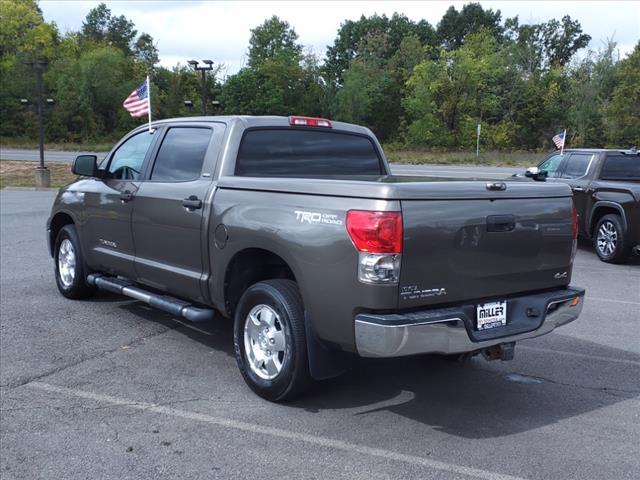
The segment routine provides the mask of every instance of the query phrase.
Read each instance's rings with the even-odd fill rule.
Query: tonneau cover
[[[530,198],[570,197],[572,193],[568,185],[561,183],[528,182],[496,180],[478,180],[474,181],[446,180],[431,177],[397,176],[334,178],[294,178],[244,177],[222,176],[218,182],[218,187],[223,188],[317,195],[392,200],[448,200]],[[507,188],[501,191],[488,189],[487,185],[495,182],[504,182]]]

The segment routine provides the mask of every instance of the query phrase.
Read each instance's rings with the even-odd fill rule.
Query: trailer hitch
[[[513,360],[515,351],[515,342],[509,342],[496,345],[483,349],[481,352],[483,356],[487,361],[496,360],[508,361]]]

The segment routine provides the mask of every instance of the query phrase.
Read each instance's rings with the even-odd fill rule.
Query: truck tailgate
[[[545,188],[535,191],[514,188],[501,192],[481,191],[477,182],[456,199],[409,199],[401,201],[404,233],[404,241],[399,293],[399,308],[406,308],[479,299],[498,300],[507,295],[564,286],[570,284],[573,241],[572,232],[572,213],[573,203],[568,189],[559,189],[552,192]]]

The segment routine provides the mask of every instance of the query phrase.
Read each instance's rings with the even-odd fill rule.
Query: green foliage
[[[572,146],[582,146],[603,147],[606,142],[606,133],[604,123],[604,115],[617,82],[616,78],[617,64],[615,56],[615,43],[610,41],[603,50],[597,53],[591,52],[572,68],[568,96],[570,100],[568,123],[573,126],[574,134],[571,142]]]
[[[627,59],[618,59],[613,41],[599,51],[576,56],[591,41],[579,23],[568,16],[534,24],[520,24],[518,17],[501,20],[501,12],[483,8],[479,3],[468,3],[459,10],[451,6],[434,29],[426,20],[414,21],[401,14],[369,16],[343,22],[322,63],[314,53],[305,51],[294,29],[285,21],[273,15],[251,31],[247,65],[222,83],[217,80],[221,65],[208,74],[206,98],[220,100],[225,114],[322,116],[369,126],[386,144],[415,149],[475,149],[477,123],[482,123],[481,149],[552,149],[550,137],[567,127],[570,146],[627,146],[640,143],[640,43]],[[35,75],[25,61],[48,60],[49,68],[45,75],[45,94],[57,103],[45,113],[47,141],[88,143],[114,140],[142,121],[130,117],[120,104],[146,75],[151,75],[154,119],[199,114],[201,110],[200,74],[180,64],[171,69],[158,67],[158,51],[152,36],[137,31],[133,22],[100,3],[88,12],[80,31],[60,35],[55,24],[45,22],[36,0],[0,0],[0,136],[6,138],[37,139],[35,111]],[[32,104],[25,110],[18,99],[27,98]],[[186,108],[184,100],[193,101],[193,109]]]
[[[252,31],[249,52],[249,65],[227,80],[223,89],[221,99],[225,113],[236,114],[271,115],[289,115],[296,114],[319,115],[320,89],[318,82],[315,58],[302,56],[302,46],[296,43],[297,33],[286,23],[274,16]],[[303,61],[307,63],[303,69]]]
[[[87,16],[83,25],[81,34],[84,40],[97,43],[106,43],[122,50],[127,54],[131,54],[131,45],[137,33],[134,23],[130,21],[124,16],[112,16],[111,11],[103,2],[90,11]]]
[[[612,146],[633,146],[640,147],[640,41],[629,57],[620,62],[618,71],[616,75],[616,85],[613,90],[611,102],[606,111],[606,121],[608,141]]]
[[[426,60],[415,67],[413,75],[408,81],[409,91],[405,103],[408,113],[413,121],[409,128],[407,139],[409,143],[419,145],[435,145],[449,147],[461,146],[469,147],[475,144],[475,131],[477,124],[488,119],[498,123],[501,119],[501,106],[498,91],[500,75],[503,71],[501,55],[497,51],[497,41],[489,31],[483,31],[467,36],[463,46],[453,51],[443,50],[438,60]]]
[[[21,60],[49,59],[53,57],[58,35],[55,24],[48,24],[44,22],[41,11],[34,0],[0,0],[0,7],[0,49],[0,53],[3,62],[8,61],[13,57],[17,57]]]
[[[427,21],[423,20],[416,23],[401,14],[394,13],[391,18],[375,15],[368,17],[363,16],[357,21],[346,20],[341,26],[333,45],[327,48],[327,59],[325,63],[325,71],[329,81],[341,84],[343,79],[343,74],[349,67],[352,60],[360,55],[359,48],[367,36],[377,36],[384,35],[386,39],[386,50],[382,52],[383,58],[388,59],[398,49],[404,38],[415,35],[423,45],[436,46],[436,37],[434,29]]]
[[[296,43],[298,36],[286,21],[282,21],[275,15],[259,26],[251,30],[251,36],[249,44],[249,48],[248,63],[249,67],[260,67],[264,62],[271,61],[278,61],[282,63],[295,63],[300,61],[301,56],[302,46]]]
[[[461,47],[466,36],[483,30],[490,33],[496,40],[502,40],[503,30],[501,23],[501,11],[494,12],[489,9],[485,11],[479,3],[470,3],[463,6],[459,13],[453,5],[449,8],[437,26],[437,37],[440,44],[448,50],[454,50]]]

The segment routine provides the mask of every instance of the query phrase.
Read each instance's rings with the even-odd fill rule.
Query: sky
[[[288,22],[298,33],[300,43],[322,57],[335,38],[341,23],[347,19],[356,20],[362,15],[402,13],[414,21],[425,19],[435,26],[451,4],[459,10],[467,1],[282,1],[147,1],[104,1],[115,15],[124,15],[134,22],[139,33],[150,33],[157,43],[161,66],[170,67],[190,59],[210,59],[225,66],[223,73],[230,75],[238,71],[245,63],[251,30],[273,14]],[[480,1],[484,9],[501,10],[503,19],[518,15],[521,23],[538,23],[567,14],[581,23],[584,32],[592,36],[589,48],[597,51],[608,38],[616,41],[622,58],[631,51],[640,38],[640,0],[612,1]],[[61,31],[79,30],[88,11],[101,2],[41,0],[40,5],[46,21],[55,21]]]

